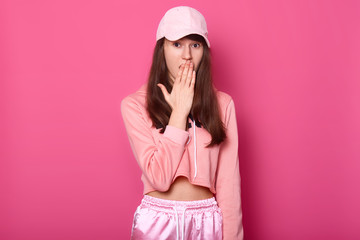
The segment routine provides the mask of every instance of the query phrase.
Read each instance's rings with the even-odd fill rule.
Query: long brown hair
[[[204,47],[203,56],[198,68],[196,75],[195,88],[194,97],[192,107],[190,112],[194,120],[201,123],[204,128],[209,132],[212,138],[211,142],[205,147],[210,147],[216,144],[219,144],[225,140],[226,136],[225,129],[220,117],[218,103],[215,91],[213,87],[211,67],[211,52],[202,36],[195,34],[185,36],[189,39],[200,42]],[[164,55],[164,38],[157,41],[153,54],[153,58],[147,85],[147,110],[154,126],[161,129],[161,133],[165,132],[165,127],[168,123],[172,111],[170,105],[166,102],[161,90],[157,85],[158,83],[162,83],[170,93],[172,89],[169,79],[168,72]]]

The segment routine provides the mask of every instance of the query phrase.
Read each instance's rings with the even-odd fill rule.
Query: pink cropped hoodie
[[[211,141],[211,134],[199,124],[189,119],[189,127],[187,131],[168,125],[162,135],[159,128],[154,127],[146,109],[146,83],[139,90],[123,99],[121,103],[121,111],[131,147],[138,164],[142,171],[142,181],[144,185],[143,195],[155,190],[163,192],[168,190],[170,186],[178,176],[186,176],[191,184],[208,187],[215,196],[223,216],[223,240],[243,239],[243,231],[240,186],[240,178],[238,154],[238,133],[234,103],[231,97],[226,93],[216,90],[222,120],[225,125],[227,138],[220,144],[208,148],[204,147]]]

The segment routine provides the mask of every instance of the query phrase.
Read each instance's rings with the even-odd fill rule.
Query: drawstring
[[[176,216],[176,224],[177,224],[176,228],[177,238],[175,239],[179,240],[179,231],[178,227],[179,229],[179,224],[178,215],[177,211],[175,207],[172,208],[175,210]]]
[[[195,174],[193,180],[195,180],[197,173],[197,165],[196,158],[197,160],[196,155],[197,155],[196,152],[197,154],[196,147],[196,125],[195,120],[193,120],[193,124],[194,140],[194,160],[195,170]]]
[[[182,221],[182,240],[184,240],[184,236],[185,224],[185,212],[187,208],[185,208],[183,212]]]
[[[191,114],[190,112],[189,117],[191,120],[193,124],[193,132],[194,142],[193,140],[194,146],[194,162],[195,172],[193,180],[194,181],[196,177],[197,173],[197,163],[196,159],[197,160],[196,137],[196,127],[201,127],[201,125],[198,121],[198,126],[196,121]],[[191,127],[191,125],[189,122],[189,127]],[[190,139],[190,137],[188,142],[189,144]]]
[[[185,208],[183,212],[182,219],[182,240],[184,240],[184,236],[185,222],[185,212],[187,208]],[[175,207],[172,208],[175,210],[176,216],[176,220],[177,224],[176,228],[177,234],[177,238],[175,239],[179,240],[179,224],[178,215],[177,211]]]

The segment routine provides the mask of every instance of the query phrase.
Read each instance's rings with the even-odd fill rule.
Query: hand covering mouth
[[[182,64],[186,64],[186,62],[185,62],[179,65],[181,66],[177,67],[180,69]],[[193,65],[195,68],[194,64]]]

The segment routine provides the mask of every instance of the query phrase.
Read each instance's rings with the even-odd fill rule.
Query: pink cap
[[[179,39],[187,35],[192,34],[197,34],[203,36],[209,48],[210,48],[210,43],[208,39],[208,35],[207,26],[204,16],[200,12],[193,8],[186,6],[180,6],[169,9],[162,18],[159,24],[156,35],[156,41],[164,37],[170,41],[174,41]]]

